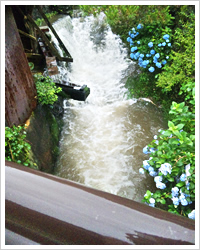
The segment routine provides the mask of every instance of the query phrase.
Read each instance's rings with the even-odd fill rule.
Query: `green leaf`
[[[179,131],[177,130],[173,130],[173,132],[179,139],[181,136],[181,135]]]
[[[160,202],[162,204],[166,204],[166,200],[165,199],[161,199]]]
[[[170,182],[174,182],[174,178],[172,177],[171,177],[167,180]]]
[[[180,130],[186,125],[182,124],[178,124],[177,127],[178,130]]]
[[[168,125],[169,129],[171,126],[173,128],[174,127],[174,123],[172,121],[168,121]]]
[[[176,184],[177,187],[181,187],[185,185],[185,182],[180,182]]]
[[[147,194],[143,197],[148,200],[151,198],[151,191],[147,190],[146,193]]]
[[[165,136],[170,136],[171,135],[171,131],[167,130],[162,134]]]

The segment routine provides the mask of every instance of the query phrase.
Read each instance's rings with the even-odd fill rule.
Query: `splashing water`
[[[70,100],[64,102],[65,111],[64,118],[64,126],[60,143],[60,155],[58,160],[55,174],[61,177],[84,184],[88,186],[138,201],[142,199],[147,189],[153,186],[152,178],[144,175],[139,174],[138,170],[142,165],[142,161],[149,158],[143,155],[142,149],[153,139],[159,128],[163,127],[163,122],[160,114],[157,108],[149,102],[141,102],[136,99],[127,100],[124,85],[128,74],[134,71],[134,64],[131,60],[127,59],[127,50],[123,45],[119,37],[112,33],[111,29],[105,22],[105,16],[102,12],[98,17],[76,18],[65,17],[54,23],[54,27],[69,51],[73,58],[73,62],[67,70],[63,64],[59,67],[61,78],[81,85],[86,84],[90,89],[90,94],[85,102]]]

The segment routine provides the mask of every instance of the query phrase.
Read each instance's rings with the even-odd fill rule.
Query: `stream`
[[[102,13],[97,17],[90,16],[85,18],[81,17],[71,18],[67,16],[56,21],[53,25],[61,39],[72,56],[73,62],[66,68],[64,62],[59,66],[60,78],[64,79],[77,84],[82,85],[86,84],[90,89],[90,94],[85,102],[76,101],[71,99],[64,102],[65,113],[64,116],[64,125],[60,142],[60,155],[57,164],[55,174],[60,177],[68,179],[85,185],[94,188],[137,201],[141,201],[148,188],[153,191],[154,185],[153,178],[145,174],[143,175],[139,173],[139,169],[142,165],[142,161],[150,157],[143,154],[143,148],[152,141],[153,136],[157,134],[159,129],[164,127],[164,122],[161,114],[158,108],[150,102],[134,99],[127,99],[125,84],[127,78],[135,69],[134,62],[130,60],[126,49],[118,35],[113,34],[110,28],[105,22],[105,15]]]

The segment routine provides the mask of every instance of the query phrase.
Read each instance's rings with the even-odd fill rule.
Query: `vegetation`
[[[187,216],[193,220],[195,217],[195,110],[195,19],[194,6],[185,5],[157,6],[133,6],[111,5],[93,6],[80,6],[83,11],[87,14],[92,14],[96,15],[102,11],[106,14],[107,20],[114,32],[120,35],[124,43],[129,47],[130,57],[136,64],[136,68],[139,73],[129,77],[127,81],[128,94],[129,98],[136,97],[148,97],[158,104],[162,106],[166,119],[168,119],[168,129],[159,131],[159,134],[154,136],[154,140],[143,149],[143,153],[151,155],[149,159],[144,161],[141,169],[139,170],[141,174],[147,173],[154,178],[157,190],[154,194],[148,189],[145,195],[143,201],[151,206],[159,207],[167,210],[170,212]]]
[[[44,76],[39,74],[35,74],[35,81],[37,92],[37,96],[38,100],[41,105],[45,104],[48,105],[53,105],[55,101],[57,101],[58,98],[57,93],[61,92],[62,90],[62,88],[56,86],[52,79],[51,78],[47,76],[47,77]]]
[[[26,125],[20,126],[15,126],[15,125],[12,127],[5,127],[5,159],[9,161],[12,161],[17,163],[22,164],[26,166],[30,166],[35,168],[36,164],[31,163],[29,156],[29,153],[31,149],[31,145],[26,141]]]
[[[46,17],[49,19],[58,14],[58,12],[57,11],[53,11],[50,13],[45,13]],[[42,26],[42,25],[44,21],[44,19],[42,18],[37,18],[35,21],[38,26]]]
[[[179,103],[173,102],[170,111],[171,121],[168,121],[168,130],[159,130],[159,135],[155,135],[153,141],[142,150],[146,154],[150,153],[151,157],[143,162],[143,166],[139,170],[141,174],[147,173],[154,178],[157,190],[154,194],[149,189],[144,197],[143,201],[152,206],[163,207],[162,205],[166,204],[170,212],[187,216],[194,210],[195,196],[195,119],[194,108],[190,111],[188,106],[185,105],[185,102]],[[191,104],[194,101],[194,88],[192,92]]]

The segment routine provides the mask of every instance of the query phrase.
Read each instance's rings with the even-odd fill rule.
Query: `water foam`
[[[68,69],[61,65],[60,71],[65,77],[71,81],[82,85],[86,84],[90,87],[91,93],[85,102],[80,102],[72,100],[64,104],[65,110],[64,122],[65,123],[60,144],[61,153],[57,166],[56,175],[82,183],[88,186],[136,200],[140,200],[143,196],[148,186],[151,185],[151,180],[146,177],[139,174],[138,171],[142,164],[144,157],[142,153],[142,148],[151,140],[157,129],[159,129],[162,122],[157,115],[154,107],[147,103],[148,105],[139,103],[136,99],[128,100],[125,97],[124,77],[128,68],[134,70],[134,65],[132,61],[127,58],[127,51],[120,39],[117,35],[113,34],[110,28],[105,22],[105,16],[102,12],[99,17],[95,18],[92,16],[85,18],[72,18],[66,17],[57,21],[54,25],[61,39],[65,44],[73,58],[73,62]]]

